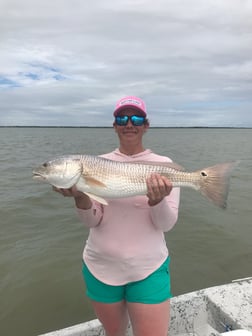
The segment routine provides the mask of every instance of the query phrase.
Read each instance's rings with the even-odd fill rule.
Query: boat
[[[226,284],[203,289],[173,297],[171,300],[171,315],[169,332],[169,336],[252,336],[252,277],[247,278],[238,279]],[[105,336],[104,331],[99,321],[97,319],[40,335],[41,336]],[[130,326],[127,331],[127,336],[133,336]]]

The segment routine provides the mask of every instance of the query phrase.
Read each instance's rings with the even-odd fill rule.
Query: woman
[[[87,294],[91,301],[96,314],[103,325],[107,336],[124,336],[130,320],[135,336],[166,336],[168,331],[170,306],[169,300],[171,296],[170,285],[169,265],[170,259],[163,232],[169,231],[175,224],[178,216],[179,196],[179,188],[173,188],[169,180],[157,174],[152,174],[147,180],[147,195],[120,199],[109,200],[109,206],[103,206],[82,193],[78,192],[75,187],[68,190],[59,189],[55,190],[66,196],[74,197],[79,216],[85,225],[90,228],[89,235],[83,254],[83,273],[86,284]],[[132,162],[136,161],[171,162],[169,158],[155,154],[150,149],[144,149],[143,142],[143,136],[150,126],[147,117],[145,103],[138,97],[128,96],[119,100],[114,111],[115,120],[113,125],[119,139],[119,148],[112,152],[101,156],[112,160]]]

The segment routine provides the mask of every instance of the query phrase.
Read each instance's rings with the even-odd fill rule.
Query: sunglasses
[[[146,119],[145,117],[141,116],[134,115],[130,116],[124,115],[126,116],[117,116],[115,117],[115,121],[116,125],[121,126],[127,126],[129,119],[133,125],[136,126],[141,126],[145,123]]]

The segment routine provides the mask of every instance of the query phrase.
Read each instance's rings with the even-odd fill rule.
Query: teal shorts
[[[162,265],[155,271],[143,280],[129,283],[124,285],[114,286],[106,284],[100,281],[95,277],[91,273],[84,262],[83,263],[82,271],[86,286],[86,295],[92,300],[105,303],[113,303],[125,300],[129,302],[135,302],[147,304],[155,304],[160,303],[172,297],[171,291],[169,266],[170,262],[170,257],[168,257]]]

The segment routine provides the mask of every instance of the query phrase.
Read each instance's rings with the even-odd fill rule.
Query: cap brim
[[[146,117],[147,116],[146,112],[136,106],[128,105],[123,105],[123,106],[118,108],[115,110],[113,115],[116,116],[122,111],[128,108],[135,110],[138,112],[140,112],[142,116]]]

